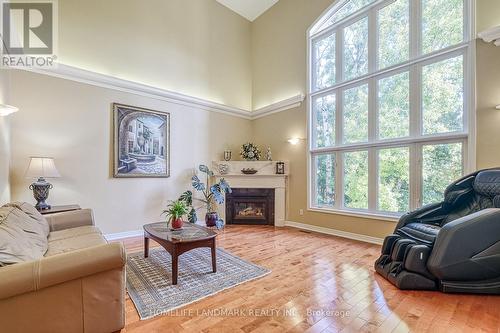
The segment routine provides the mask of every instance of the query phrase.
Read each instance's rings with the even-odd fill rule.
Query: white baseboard
[[[143,236],[144,234],[143,230],[135,230],[131,231],[128,231],[116,233],[109,234],[105,234],[104,237],[107,239],[105,240],[112,241],[127,238],[134,237]]]
[[[383,239],[375,237],[359,234],[344,231],[328,228],[312,225],[306,224],[290,221],[285,221],[285,226],[293,227],[304,230],[312,231],[316,232],[340,237],[355,240],[374,244],[381,245],[383,244]]]

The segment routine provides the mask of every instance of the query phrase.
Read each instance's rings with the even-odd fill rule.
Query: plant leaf
[[[193,195],[192,191],[188,190],[181,194],[181,195],[179,198],[180,201],[183,201],[187,204],[185,205],[191,206],[193,202]]]
[[[213,195],[214,200],[218,203],[216,204],[220,204],[224,203],[224,193],[222,190],[220,185],[219,184],[215,184],[210,187],[210,191]]]
[[[199,164],[199,170],[204,173],[209,173],[210,170],[209,169],[206,165],[201,164],[200,166]]]
[[[232,193],[232,190],[228,182],[223,178],[222,178],[219,183],[220,186],[223,191],[228,193]]]
[[[206,188],[205,189],[205,184],[201,182],[198,176],[194,175],[192,178],[192,185],[196,190],[200,191],[204,191]]]
[[[196,211],[194,208],[192,208],[188,215],[188,221],[191,223],[195,223],[197,222],[197,218]]]

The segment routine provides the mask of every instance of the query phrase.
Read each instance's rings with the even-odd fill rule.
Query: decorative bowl
[[[245,168],[240,171],[244,174],[248,174],[249,175],[257,173],[257,172],[258,171],[253,168]]]

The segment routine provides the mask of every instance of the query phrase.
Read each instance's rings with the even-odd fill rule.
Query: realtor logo
[[[55,18],[57,18],[55,11],[56,3],[51,1],[31,2],[12,1],[3,4],[2,11],[2,40],[3,44],[2,51],[2,65],[9,67],[53,67],[55,58],[54,53],[56,31]]]

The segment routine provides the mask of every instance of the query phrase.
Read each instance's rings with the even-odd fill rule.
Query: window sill
[[[331,214],[336,215],[342,215],[363,218],[379,220],[391,222],[398,222],[401,216],[396,215],[386,214],[378,212],[360,211],[343,210],[330,208],[308,207],[308,211],[314,212]]]

